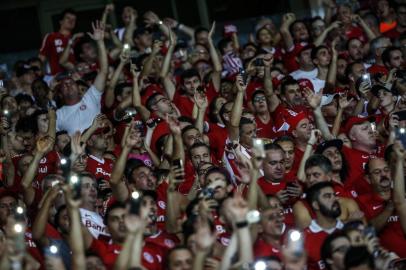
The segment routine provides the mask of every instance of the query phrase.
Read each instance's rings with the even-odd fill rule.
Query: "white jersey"
[[[101,100],[102,92],[98,90],[92,85],[86,92],[80,101],[76,104],[68,106],[66,105],[62,107],[56,111],[57,119],[56,127],[57,131],[66,130],[70,136],[71,135],[78,131],[82,132],[86,129],[91,125],[94,118],[100,113],[101,109]]]
[[[89,231],[95,239],[98,239],[100,235],[101,235],[108,237],[111,235],[107,233],[107,229],[103,221],[103,219],[98,213],[81,208],[80,207],[80,212],[82,223]]]

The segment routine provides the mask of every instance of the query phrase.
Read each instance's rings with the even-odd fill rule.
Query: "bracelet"
[[[240,229],[243,228],[248,227],[249,223],[248,225],[248,221],[244,220],[244,221],[237,222],[236,224],[236,228]]]

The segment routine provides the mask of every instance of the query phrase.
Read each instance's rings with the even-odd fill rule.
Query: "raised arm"
[[[314,146],[317,142],[319,136],[321,132],[316,129],[312,129],[311,134],[306,146],[303,156],[301,160],[297,174],[298,180],[302,182],[302,183],[306,183],[305,166],[305,164],[308,158],[312,155],[314,150],[313,151]]]
[[[198,227],[196,233],[196,246],[197,250],[193,261],[193,268],[191,269],[197,270],[201,270],[205,269],[205,260],[209,253],[212,247],[216,240],[216,236],[210,230],[210,228],[206,221],[198,221]]]
[[[3,171],[5,179],[3,179],[5,186],[8,187],[12,186],[14,183],[15,172],[15,168],[12,159],[11,152],[9,149],[8,135],[9,125],[7,119],[3,117],[0,117],[1,124],[0,129],[1,142],[0,151],[0,157],[3,168]]]
[[[153,64],[157,55],[160,51],[163,44],[162,43],[160,40],[154,40],[151,53],[146,59],[144,64],[142,68],[141,75],[139,76],[144,77],[145,77],[150,75],[153,67]]]
[[[285,48],[287,51],[291,51],[294,47],[294,43],[293,38],[290,32],[289,28],[292,23],[296,20],[296,17],[294,13],[286,13],[288,14],[284,14],[282,18],[282,23],[280,29],[281,34],[284,41],[285,47]]]
[[[126,139],[126,142],[122,149],[122,151],[115,164],[111,175],[110,182],[114,197],[119,201],[123,202],[128,199],[128,190],[123,178],[125,167],[128,155],[133,147],[137,145],[140,142],[141,138],[139,133],[135,131],[134,127],[132,127]]]
[[[304,94],[308,103],[313,110],[314,115],[317,128],[320,130],[322,135],[325,140],[329,140],[334,138],[329,129],[321,110],[321,100],[323,93],[322,89],[319,93],[315,94],[312,89],[307,88],[304,90]]]
[[[81,204],[80,200],[74,200],[72,194],[71,188],[67,185],[63,187],[70,221],[69,244],[72,254],[71,258],[72,264],[72,270],[86,270],[86,266],[85,251],[84,243],[82,235],[82,230],[81,219],[79,209],[80,204]]]
[[[104,91],[108,69],[108,64],[107,53],[106,48],[104,42],[104,37],[105,31],[104,33],[105,28],[104,24],[103,24],[98,21],[94,22],[96,23],[92,23],[93,33],[88,33],[89,36],[96,42],[98,50],[98,59],[100,67],[100,70],[99,70],[94,82],[94,85],[96,89],[102,92]]]
[[[170,69],[171,65],[171,61],[175,47],[177,42],[177,38],[173,31],[169,30],[169,46],[163,62],[160,74],[160,78],[168,96],[170,100],[174,100],[173,99],[176,89],[176,87],[170,77],[169,74]]]
[[[181,133],[181,129],[179,121],[173,117],[172,117],[168,115],[167,116],[166,120],[169,126],[169,128],[172,134],[173,139],[173,143],[172,160],[175,160],[180,159],[182,162],[182,164],[185,164],[185,152]]]
[[[402,229],[404,234],[406,234],[406,205],[405,190],[404,167],[405,151],[403,147],[401,142],[397,141],[394,145],[394,150],[396,154],[396,167],[395,171],[394,180],[393,199],[396,211],[399,216]]]
[[[112,2],[111,4],[107,4],[105,7],[104,11],[102,15],[101,22],[102,24],[106,25],[107,23],[108,16],[113,12],[114,12],[114,5]]]
[[[339,133],[341,125],[343,113],[346,108],[351,104],[354,98],[352,98],[349,100],[348,101],[347,95],[343,95],[339,97],[338,107],[338,111],[334,121],[333,127],[331,132],[334,137],[337,137]]]
[[[115,97],[114,90],[117,84],[119,78],[125,65],[129,62],[130,59],[129,54],[127,51],[123,51],[120,55],[120,61],[111,78],[110,82],[106,88],[105,99],[105,105],[107,108],[111,108],[114,103],[115,99]]]
[[[47,134],[50,137],[55,139],[56,137],[56,113],[54,109],[50,108],[48,110],[48,116],[49,122]]]
[[[337,62],[338,54],[336,46],[339,39],[335,38],[331,44],[332,56],[328,71],[326,84],[325,87],[326,93],[334,93],[335,91],[336,80],[337,68]]]
[[[239,139],[239,126],[243,108],[243,99],[246,86],[243,81],[243,78],[239,74],[236,79],[235,86],[237,89],[237,94],[234,101],[231,112],[231,116],[229,128],[229,137],[231,141],[235,141]]]
[[[264,87],[265,93],[269,107],[270,112],[274,112],[281,102],[280,101],[280,100],[274,91],[272,81],[271,73],[271,69],[273,62],[274,59],[272,54],[268,54],[263,57],[264,66]]]
[[[48,136],[45,136],[37,140],[36,145],[36,151],[34,157],[29,166],[23,177],[21,182],[24,192],[24,201],[27,206],[31,206],[34,200],[35,195],[35,191],[32,185],[34,179],[37,174],[40,160],[53,148],[55,139]]]
[[[361,26],[362,30],[363,29],[369,40],[372,40],[376,38],[377,37],[376,35],[368,25],[358,14],[354,14],[351,19]]]
[[[322,34],[318,37],[317,37],[315,41],[313,43],[315,47],[319,46],[323,44],[329,32],[335,29],[340,27],[342,22],[336,21],[332,23],[321,33]]]
[[[33,223],[32,230],[32,235],[33,239],[39,243],[43,247],[49,246],[49,239],[45,236],[46,230],[46,225],[48,224],[48,220],[51,207],[53,207],[53,202],[57,197],[61,188],[59,184],[52,187],[46,195],[40,207],[38,207],[38,213]]]
[[[213,66],[212,78],[212,82],[216,91],[220,90],[221,77],[222,65],[219,56],[215,47],[213,43],[213,37],[215,30],[216,23],[214,21],[208,35],[208,39],[209,51],[211,59]]]
[[[129,24],[125,27],[125,31],[123,39],[123,43],[125,44],[129,44],[131,47],[134,46],[133,37],[134,30],[137,28],[136,21],[138,15],[135,9],[132,13],[130,16],[130,20]]]
[[[141,116],[142,119],[145,123],[149,119],[151,114],[149,110],[143,105],[142,104],[140,94],[139,83],[138,85],[139,78],[139,74],[133,69],[131,69],[131,71],[133,76],[133,80],[132,99],[132,104],[137,111]]]
[[[194,102],[198,109],[197,117],[195,121],[194,125],[203,135],[204,129],[204,119],[207,107],[208,107],[208,103],[207,96],[203,93],[196,91],[194,95]]]
[[[69,59],[70,54],[72,49],[72,45],[74,44],[75,40],[84,36],[84,33],[75,33],[72,37],[68,42],[59,59],[59,64],[66,69],[70,71],[72,71],[76,68],[75,67],[74,63],[70,62]]]

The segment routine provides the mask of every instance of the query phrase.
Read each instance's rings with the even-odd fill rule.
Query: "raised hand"
[[[267,53],[269,54],[265,54],[263,58],[263,62],[265,67],[271,67],[273,63],[274,59],[274,57],[272,53]]]
[[[49,136],[44,136],[40,138],[39,138],[36,143],[36,148],[37,152],[38,152],[44,155],[44,154],[48,153],[52,149],[54,145],[55,139]]]
[[[170,28],[176,28],[179,24],[179,22],[172,18],[167,17],[163,19],[163,23],[169,27]]]
[[[81,155],[85,152],[85,148],[87,146],[83,143],[81,143],[81,135],[80,131],[78,131],[74,133],[71,138],[71,148],[72,154],[76,156],[76,157]]]
[[[175,33],[169,28],[168,30],[169,36],[169,46],[171,47],[175,47],[177,43],[177,37]]]
[[[294,13],[286,13],[288,14],[284,14],[282,18],[282,24],[281,28],[288,28],[296,19],[296,17]]]
[[[317,129],[313,129],[311,132],[310,139],[309,137],[308,144],[312,144],[312,145],[316,144],[321,136],[321,131]]]
[[[105,33],[105,27],[103,23],[99,21],[96,21],[94,24],[92,21],[92,25],[93,33],[88,32],[88,34],[93,40],[98,41],[103,41]]]
[[[398,129],[399,125],[399,119],[398,115],[394,114],[391,114],[389,120],[389,130],[394,132],[397,127]]]
[[[132,128],[131,129],[125,141],[125,145],[130,148],[137,147],[135,146],[139,145],[142,139],[141,136],[141,134]]]
[[[396,140],[393,146],[393,149],[396,155],[397,159],[399,159],[403,160],[405,156],[405,150],[403,145],[401,141],[397,140]]]
[[[245,92],[247,86],[244,82],[243,78],[240,74],[238,75],[237,75],[236,79],[235,84],[237,88],[238,92]]]
[[[339,108],[344,110],[345,109],[349,106],[354,99],[355,98],[352,98],[348,100],[347,95],[343,95],[339,97],[339,103],[338,101]]]
[[[197,224],[197,228],[195,238],[197,248],[201,251],[208,252],[212,246],[215,242],[216,238],[216,235],[212,232],[211,231],[209,226],[206,222],[202,221],[204,222],[198,222]]]
[[[102,128],[105,126],[105,122],[103,122],[107,119],[106,115],[102,114],[98,114],[93,120],[92,125],[95,129]]]
[[[194,96],[194,101],[198,108],[202,110],[207,108],[208,107],[208,103],[207,96],[203,93],[201,93],[197,91],[195,91]]]
[[[148,25],[153,25],[158,24],[160,20],[158,16],[154,12],[150,11],[147,11],[144,15],[144,22]]]
[[[85,34],[82,32],[77,33],[73,34],[72,39],[73,40],[77,40],[75,39],[82,38]]]
[[[246,220],[246,216],[249,210],[248,205],[248,204],[240,195],[236,195],[231,199],[231,203],[226,207],[234,223],[240,222]]]
[[[319,93],[316,93],[312,90],[310,88],[306,87],[303,92],[307,102],[311,108],[316,109],[320,106],[323,93],[322,89]]]
[[[154,40],[152,47],[152,52],[153,54],[157,54],[161,49],[163,44],[162,41],[158,40]]]
[[[110,3],[112,4],[107,4],[105,7],[105,13],[108,13],[106,14],[110,13],[114,11],[114,4]]]

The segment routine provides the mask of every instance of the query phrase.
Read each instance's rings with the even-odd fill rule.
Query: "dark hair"
[[[59,219],[62,213],[66,208],[67,210],[67,206],[65,205],[61,205],[57,210],[54,217],[53,222],[56,228],[59,228],[60,226]]]
[[[190,130],[198,130],[199,132],[198,128],[197,128],[193,125],[189,125],[185,127],[181,130],[181,132],[182,138],[184,134]]]
[[[261,89],[257,90],[253,93],[251,98],[251,102],[254,103],[254,100],[257,95],[261,94],[265,96],[265,91]]]
[[[130,83],[123,82],[125,83],[121,83],[117,84],[115,88],[114,89],[114,94],[116,97],[122,95],[122,94],[124,90],[124,88],[130,87],[131,88],[132,88],[132,84]]]
[[[88,37],[84,37],[82,38],[81,38],[75,43],[73,51],[74,51],[74,55],[76,60],[80,61],[84,61],[83,60],[80,55],[82,54],[83,50],[83,48],[82,50],[84,44],[94,44],[93,40]]]
[[[16,132],[31,132],[35,134],[37,133],[37,127],[36,122],[32,121],[32,117],[28,116],[19,119],[16,125]]]
[[[196,28],[194,32],[194,40],[197,40],[197,35],[201,33],[202,32],[208,32],[210,31],[206,28],[202,26],[200,26]]]
[[[305,170],[306,170],[313,167],[318,167],[323,170],[324,173],[327,173],[332,172],[332,166],[331,162],[328,158],[323,155],[319,154],[314,154],[308,158],[305,164]]]
[[[280,145],[275,142],[271,143],[269,143],[264,145],[264,150],[267,151],[273,150],[274,151],[282,151],[284,154],[284,150],[283,149]]]
[[[128,182],[131,182],[131,176],[134,170],[139,169],[137,168],[145,167],[150,168],[146,165],[145,165],[143,161],[138,159],[135,159],[131,158],[133,159],[128,159],[126,163],[124,174]]]
[[[146,106],[148,110],[152,111],[152,109],[151,109],[155,102],[155,98],[159,95],[163,95],[161,93],[157,92],[155,93],[154,93],[147,98],[146,102]]]
[[[116,201],[108,207],[104,216],[103,221],[106,226],[107,226],[109,216],[111,212],[112,211],[119,208],[126,209],[126,204],[118,201]]]
[[[20,105],[20,103],[26,101],[24,102],[29,102],[32,106],[34,103],[34,102],[31,96],[27,94],[21,93],[17,95],[16,94],[15,99],[18,105]]]
[[[183,85],[184,80],[187,79],[191,78],[195,76],[199,78],[200,79],[199,73],[196,69],[192,68],[190,69],[188,69],[184,71],[181,75],[181,82]]]
[[[251,124],[255,124],[255,122],[250,119],[245,117],[241,117],[240,119],[239,128],[241,133],[242,126],[243,127],[245,125]]]
[[[373,257],[369,252],[366,246],[359,246],[357,247],[352,247],[347,251],[344,259],[345,269],[348,269],[362,265],[366,265],[371,269],[375,269],[374,265],[374,261]]]
[[[290,76],[286,76],[282,81],[281,86],[281,95],[284,95],[286,91],[287,86],[294,85],[298,84],[298,81],[294,79],[294,78]]]
[[[231,177],[227,170],[223,168],[214,166],[209,168],[204,176],[205,184],[207,180],[207,176],[213,173],[219,173],[223,175],[226,179],[227,185],[232,184]]]
[[[228,44],[232,42],[232,40],[229,36],[228,38],[224,38],[220,39],[218,43],[217,42],[217,46],[221,54],[223,55],[225,51],[225,49],[228,45]]]
[[[194,123],[194,119],[191,118],[191,117],[183,115],[182,115],[178,117],[178,121],[182,122],[186,122],[191,124],[192,126]]]
[[[191,154],[191,151],[196,148],[200,147],[204,147],[208,149],[206,150],[208,150],[210,154],[210,147],[206,144],[202,142],[195,142],[189,149],[189,154]]]
[[[290,136],[288,135],[284,135],[282,136],[277,138],[274,142],[275,143],[279,145],[279,143],[288,142],[293,143],[291,144],[295,145],[294,139]]]
[[[320,45],[312,49],[311,54],[311,59],[313,60],[317,58],[317,55],[319,51],[323,49],[327,49],[329,51],[331,50],[325,45]]]
[[[312,206],[312,204],[314,201],[318,201],[318,200],[320,193],[321,190],[328,187],[333,188],[333,184],[331,182],[323,181],[325,182],[321,182],[317,183],[306,189],[306,199],[310,206]]]
[[[299,23],[303,23],[305,26],[307,30],[307,26],[304,20],[296,20],[289,26],[289,30],[292,36],[293,36],[293,29],[295,25]]]
[[[353,69],[353,67],[357,64],[363,65],[364,64],[360,61],[355,61],[351,63],[348,63],[348,64],[345,70],[345,75],[348,80],[350,74],[352,73]]]
[[[332,256],[332,251],[333,253],[332,246],[332,242],[339,238],[345,238],[348,240],[349,240],[347,235],[343,232],[341,231],[337,231],[333,233],[327,236],[327,237],[322,244],[320,252],[321,252],[321,258],[324,262],[327,269],[331,269],[331,266],[327,263],[327,259],[330,259]]]
[[[350,49],[349,48],[350,43],[354,40],[357,40],[362,43],[363,42],[359,39],[360,38],[355,37],[351,38],[347,41],[346,46],[346,50]]]
[[[169,259],[172,253],[173,253],[180,250],[188,250],[193,257],[192,252],[186,245],[178,245],[172,248],[167,252],[166,259],[165,261],[167,262],[166,264],[166,268],[168,268],[170,263],[170,260]]]
[[[66,8],[68,9],[64,9],[59,15],[59,20],[63,20],[63,19],[66,15],[67,14],[71,14],[77,16],[77,12],[74,9],[70,8]]]
[[[382,56],[382,60],[385,66],[386,66],[387,63],[390,63],[390,56],[393,51],[397,51],[398,50],[402,52],[400,48],[395,46],[392,46],[388,47],[383,51]]]

